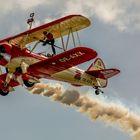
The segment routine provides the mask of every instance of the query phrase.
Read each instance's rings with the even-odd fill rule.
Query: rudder
[[[93,75],[91,73],[94,71],[103,70],[105,69],[105,65],[102,60],[101,58],[97,58],[90,66],[87,70],[86,73],[87,73],[91,75]],[[96,77],[97,83],[97,87],[102,87],[102,88],[107,86],[107,79],[97,78]]]
[[[88,71],[101,70],[105,69],[105,66],[101,58],[97,58],[90,66],[87,70]]]

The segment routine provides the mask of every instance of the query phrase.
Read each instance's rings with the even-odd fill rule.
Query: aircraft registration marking
[[[78,58],[79,57],[85,54],[85,53],[79,51],[79,52],[74,53],[69,55],[68,57],[64,57],[58,60],[61,62],[67,62],[71,60],[72,59]]]

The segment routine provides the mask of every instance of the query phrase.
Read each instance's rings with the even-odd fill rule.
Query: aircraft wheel
[[[97,88],[97,90],[95,90],[95,94],[98,95],[100,94],[100,92]]]
[[[4,46],[2,45],[0,45],[0,53],[5,53],[6,51]]]
[[[26,87],[30,87],[34,86],[35,83],[31,82],[27,80],[24,80],[24,84]]]
[[[8,95],[9,91],[6,91],[0,90],[0,95],[4,96]]]

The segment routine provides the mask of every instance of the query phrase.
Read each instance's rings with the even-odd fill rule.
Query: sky
[[[140,64],[139,62],[140,56],[139,54],[140,50],[139,46],[140,42],[139,38],[140,34],[140,2],[137,0],[88,0],[84,1],[80,0],[68,0],[70,1],[62,0],[20,0],[6,0],[4,1],[0,0],[0,7],[1,11],[0,18],[0,40],[24,31],[27,29],[26,20],[31,12],[35,12],[35,20],[34,27],[38,26],[58,18],[71,14],[80,14],[88,17],[91,21],[91,26],[81,31],[80,34],[81,41],[84,46],[94,49],[98,52],[98,57],[102,58],[108,68],[114,67],[120,69],[121,73],[115,77],[109,80],[108,87],[104,89],[105,95],[99,95],[99,98],[106,98],[109,100],[119,101],[133,111],[139,113],[140,98],[139,89],[140,84],[139,83],[140,76],[139,75]],[[132,140],[130,134],[122,132],[118,127],[109,126],[98,119],[94,122],[86,115],[79,112],[77,108],[65,106],[46,97],[31,94],[25,88],[20,86],[12,93],[5,97],[0,97],[0,110],[1,114],[0,119],[0,138],[7,140],[39,140],[49,139],[56,140],[70,140],[74,139],[81,140],[101,139],[116,140]],[[94,97],[94,90],[90,87],[81,88],[82,91],[89,91]],[[89,65],[93,62],[93,60],[82,65],[78,66],[83,69],[87,69]],[[63,84],[66,89],[72,89],[72,86],[60,82],[58,83]],[[55,83],[54,81],[44,80],[42,81],[46,83]]]

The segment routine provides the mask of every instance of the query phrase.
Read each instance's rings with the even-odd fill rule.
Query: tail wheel
[[[100,94],[100,92],[97,88],[97,90],[95,90],[95,94],[98,95]]]
[[[0,90],[0,95],[4,96],[8,95],[9,91],[6,91]]]
[[[25,80],[23,81],[25,86],[27,87],[31,87],[34,86],[35,83],[31,82],[27,80]]]
[[[95,94],[98,95],[101,93],[103,94],[104,92],[100,89],[98,88],[100,87],[95,87]]]

